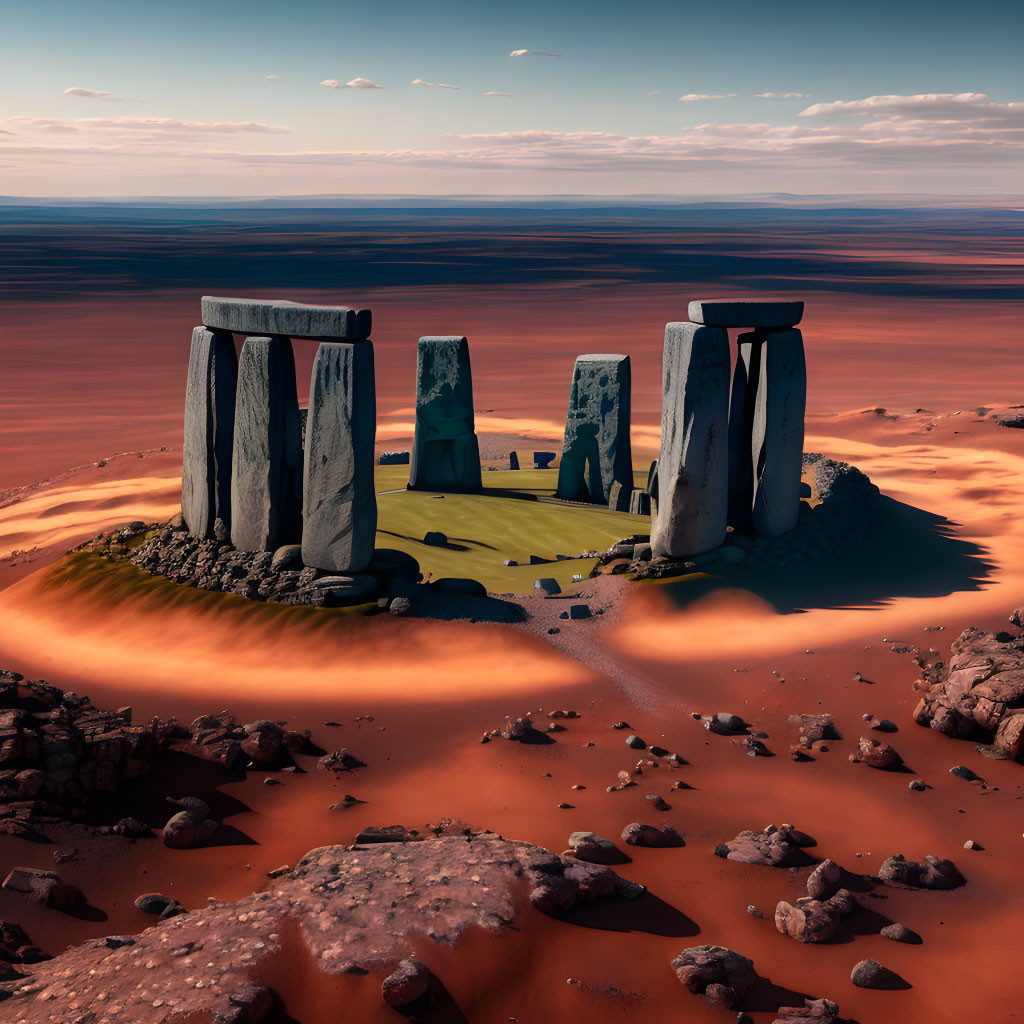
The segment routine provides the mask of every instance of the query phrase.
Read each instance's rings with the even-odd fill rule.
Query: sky
[[[342,194],[597,194],[926,193],[971,196],[1020,194],[1024,170],[1024,5],[1012,0],[862,0],[857,4],[820,0],[724,0],[696,5],[683,0],[517,0],[290,0],[167,0],[159,5],[126,0],[0,0],[0,196],[240,196]]]

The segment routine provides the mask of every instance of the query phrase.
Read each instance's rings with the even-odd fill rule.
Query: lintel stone
[[[768,301],[726,298],[692,300],[688,307],[688,315],[691,322],[704,325],[731,328],[788,328],[800,323],[804,309],[804,301]]]
[[[201,302],[202,320],[206,328],[256,336],[278,336],[310,339],[365,340],[369,338],[371,327],[371,310],[355,310],[340,306],[322,306],[296,303],[285,300],[203,296]]]

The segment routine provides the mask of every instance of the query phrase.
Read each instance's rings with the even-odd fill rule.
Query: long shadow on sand
[[[867,539],[837,553],[823,554],[809,536],[807,545],[801,543],[800,535],[817,510],[808,510],[794,532],[765,547],[765,565],[715,563],[707,569],[708,577],[690,577],[666,584],[665,590],[682,608],[714,591],[725,588],[748,590],[770,602],[781,615],[811,610],[880,606],[900,597],[934,597],[982,589],[995,564],[985,559],[986,549],[955,535],[956,524],[945,518],[887,497],[878,497],[878,508],[882,511],[881,524]],[[785,556],[774,557],[773,545],[786,541]]]
[[[691,918],[649,892],[633,900],[602,901],[580,904],[569,911],[551,916],[577,926],[602,930],[625,932],[636,931],[671,937],[691,937],[700,934],[700,928]]]
[[[226,818],[250,810],[242,801],[220,791],[219,787],[245,778],[245,772],[230,769],[221,763],[208,761],[173,750],[164,750],[155,755],[148,772],[122,784],[117,793],[98,796],[91,802],[87,812],[87,823],[106,824],[124,817],[136,818],[154,828],[161,828],[179,808],[168,802],[167,797],[197,796],[209,804],[212,816],[222,824],[203,846],[250,845],[255,842],[239,829],[225,822]]]

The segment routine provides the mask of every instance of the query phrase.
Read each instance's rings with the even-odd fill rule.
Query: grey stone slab
[[[668,323],[665,330],[661,443],[658,465],[658,497],[652,512],[651,544],[656,554],[679,559],[719,547],[725,539],[728,491],[728,423],[730,375],[730,349],[727,330],[690,323]]]
[[[755,473],[755,489],[753,505],[753,526],[756,533],[770,537],[784,533],[796,526],[799,511],[806,397],[806,370],[803,340],[799,329],[765,333],[752,428],[752,457]]]
[[[202,319],[205,327],[249,335],[283,336],[293,338],[362,340],[368,338],[371,330],[371,310],[355,310],[344,307],[309,305],[278,299],[258,299],[211,296],[203,296],[201,302]]]
[[[638,488],[634,490],[630,496],[630,502],[629,513],[636,515],[650,515],[651,509],[651,499],[649,494],[645,491]]]
[[[292,347],[288,337],[248,337],[244,343],[240,357],[235,418],[231,491],[231,542],[237,549],[249,551],[274,551],[282,545],[299,542],[301,530],[301,472],[302,456],[301,433]]]
[[[212,332],[202,327],[195,327],[192,338],[185,401],[182,483],[182,517],[194,537],[203,538],[212,536],[217,518],[230,525],[230,501],[232,454],[237,380],[237,358],[232,337],[227,332]]]
[[[689,303],[688,315],[691,322],[712,326],[739,328],[789,328],[799,323],[805,307],[803,301],[766,301],[743,299],[720,298],[695,300]]]
[[[608,504],[614,482],[618,482],[627,494],[633,485],[630,431],[631,403],[631,367],[629,356],[615,354],[586,354],[578,357],[575,362],[555,497],[566,500]]]
[[[409,483],[410,489],[462,492],[479,490],[481,486],[480,456],[474,418],[472,376],[468,344],[466,337],[422,337],[418,345],[415,432]]]
[[[376,414],[373,344],[324,342],[318,347],[311,374],[309,414],[304,458],[302,555],[304,564],[333,572],[357,573],[368,567],[373,555],[377,521],[377,507],[373,476]]]

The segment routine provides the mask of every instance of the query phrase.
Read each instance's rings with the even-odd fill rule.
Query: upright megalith
[[[725,539],[728,490],[728,427],[730,371],[730,348],[726,329],[679,321],[666,325],[663,364],[663,397],[656,514],[653,518],[651,541],[655,554],[677,559],[719,547]]]
[[[323,342],[318,347],[312,368],[303,471],[303,498],[302,560],[305,565],[334,572],[360,572],[368,566],[374,551],[377,515],[373,473],[376,414],[373,347],[369,342]]]
[[[755,533],[772,536],[787,532],[796,525],[799,512],[807,381],[803,339],[799,329],[764,332],[758,376],[758,384],[752,419],[751,446],[754,480],[752,519]]]
[[[408,487],[412,489],[467,492],[479,490],[482,482],[478,441],[475,431],[472,379],[468,342],[465,337],[421,337],[418,347],[415,433]]]
[[[561,458],[555,496],[564,500],[609,504],[614,483],[618,482],[628,504],[628,495],[633,485],[630,433],[631,399],[631,372],[629,356],[614,354],[589,354],[579,356],[575,362]]]
[[[274,550],[284,544],[298,542],[301,532],[301,480],[302,444],[292,345],[288,338],[277,336],[247,337],[243,346],[239,363],[231,480],[231,542],[237,549],[249,551]]]
[[[182,486],[182,517],[194,537],[203,538],[213,535],[216,520],[220,519],[226,527],[230,527],[230,505],[233,439],[238,366],[232,335],[226,332],[195,327],[192,338],[185,401]]]

